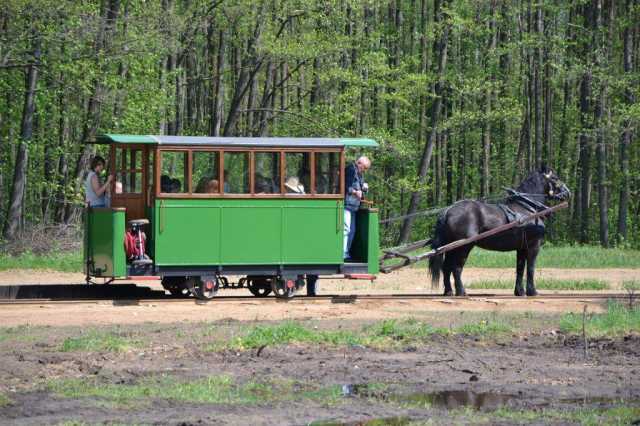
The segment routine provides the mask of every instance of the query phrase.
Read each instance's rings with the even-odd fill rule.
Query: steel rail
[[[552,300],[590,300],[629,299],[630,295],[623,293],[584,293],[550,294],[526,297],[504,294],[477,293],[464,296],[446,296],[434,294],[332,294],[317,296],[299,296],[289,299],[272,297],[260,298],[252,296],[225,296],[215,297],[209,300],[202,300],[190,297],[184,298],[167,297],[151,298],[137,298],[67,299],[0,299],[0,305],[35,305],[50,304],[54,305],[77,304],[111,304],[119,306],[161,303],[183,303],[200,304],[234,302],[256,302],[299,303],[323,301],[329,301],[333,303],[353,303],[358,301],[377,300],[398,301],[402,300],[465,301],[492,300],[539,301]]]

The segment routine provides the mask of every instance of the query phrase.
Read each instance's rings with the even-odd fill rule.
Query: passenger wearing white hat
[[[298,177],[294,176],[290,176],[285,182],[285,186],[287,190],[287,193],[294,194],[305,194],[304,185],[301,184]]]

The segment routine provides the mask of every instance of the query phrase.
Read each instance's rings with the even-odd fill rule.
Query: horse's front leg
[[[445,264],[443,268],[444,294],[444,296],[452,296],[453,294],[450,277],[451,277],[451,269]]]
[[[526,296],[535,296],[538,294],[535,287],[534,278],[536,260],[541,246],[537,245],[528,249],[527,256],[527,275]]]
[[[466,296],[466,292],[461,278],[462,271],[463,269],[470,251],[471,251],[472,247],[462,247],[459,249],[454,251],[455,255],[454,260],[451,265],[451,269],[453,273],[455,282],[455,290],[456,296]]]
[[[514,292],[515,296],[524,296],[525,292],[522,284],[525,266],[527,259],[527,249],[521,249],[517,251],[516,279]]]
[[[463,268],[462,266],[456,266],[453,271],[454,278],[455,282],[456,291],[456,295],[461,296],[467,295],[466,294],[463,283],[462,282],[461,276]]]

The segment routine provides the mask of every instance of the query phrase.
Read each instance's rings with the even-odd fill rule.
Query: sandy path
[[[430,312],[445,311],[523,312],[532,311],[553,313],[582,311],[584,305],[589,303],[591,312],[602,310],[598,303],[575,300],[568,301],[548,300],[489,300],[478,297],[474,299],[458,300],[454,298],[436,301],[413,300],[397,301],[359,301],[353,304],[336,304],[327,299],[313,302],[297,300],[291,303],[279,302],[272,298],[266,301],[255,300],[200,304],[187,300],[176,303],[145,303],[133,306],[114,305],[107,302],[95,304],[49,304],[16,306],[0,305],[0,325],[13,326],[22,324],[43,325],[64,325],[140,323],[149,322],[168,323],[186,321],[214,321],[229,318],[242,321],[297,319],[333,319],[375,320],[404,317],[420,317]],[[320,292],[325,294],[434,293],[440,294],[441,290],[431,290],[426,270],[409,268],[391,274],[379,276],[374,282],[349,280],[323,279],[320,283]],[[632,269],[605,270],[601,269],[581,270],[540,269],[537,276],[547,279],[597,279],[609,283],[614,292],[624,281],[637,280],[640,271]],[[20,270],[0,272],[0,285],[23,284],[82,284],[84,280],[83,274]],[[513,269],[490,269],[470,268],[464,272],[467,285],[478,281],[497,280],[514,280]],[[469,294],[496,293],[510,294],[511,290],[471,290]],[[248,295],[247,289],[237,290],[221,290],[220,295]],[[161,289],[159,281],[140,281],[138,285]],[[553,290],[540,293],[558,293]]]
[[[377,320],[408,317],[419,318],[437,312],[483,311],[488,313],[495,312],[544,312],[548,313],[581,312],[585,304],[589,305],[589,312],[598,312],[602,310],[601,304],[577,300],[564,301],[554,300],[490,300],[478,298],[467,300],[446,299],[439,301],[410,300],[396,301],[360,301],[350,304],[335,304],[328,300],[309,302],[296,301],[291,303],[271,301],[248,301],[199,304],[189,301],[173,303],[144,303],[133,306],[112,305],[106,302],[95,304],[52,304],[13,306],[0,306],[0,323],[4,326],[13,326],[25,324],[58,326],[71,325],[136,324],[148,322],[161,323],[173,323],[187,321],[214,321],[228,319],[243,321],[261,321],[294,319],[343,320]]]

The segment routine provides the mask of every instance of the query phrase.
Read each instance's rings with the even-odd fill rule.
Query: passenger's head
[[[161,176],[160,180],[161,192],[166,193],[170,192],[171,182],[171,178],[167,175],[161,175]]]
[[[371,165],[371,161],[365,156],[360,156],[356,161],[356,165],[360,173],[364,172],[369,169]]]
[[[95,155],[91,161],[90,166],[91,170],[97,173],[100,173],[105,167],[106,162],[104,158],[98,155]]]
[[[181,183],[179,179],[175,178],[172,178],[170,182],[170,190],[169,192],[173,193],[177,193],[181,192]]]

